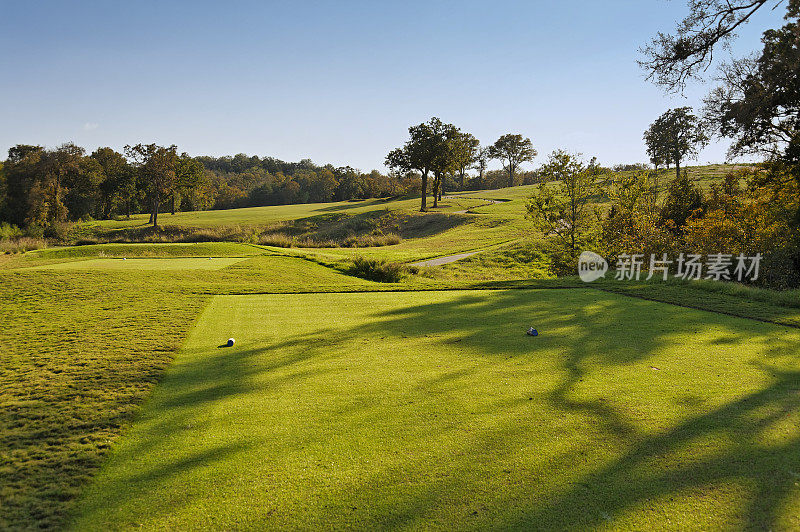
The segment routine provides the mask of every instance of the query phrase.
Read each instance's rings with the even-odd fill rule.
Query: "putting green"
[[[800,330],[583,289],[543,290],[217,296],[202,315],[178,357],[133,426],[79,502],[71,526],[78,530],[147,529],[381,528],[514,529],[719,529],[800,527]],[[217,347],[231,335],[238,340],[234,348]],[[531,324],[540,330],[539,338],[524,335]]]
[[[101,258],[57,263],[24,268],[28,270],[218,270],[245,260],[252,257],[188,257],[186,258],[132,258],[128,259],[116,258]]]

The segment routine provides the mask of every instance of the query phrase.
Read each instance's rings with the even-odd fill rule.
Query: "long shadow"
[[[447,525],[454,528],[570,529],[604,526],[646,503],[656,505],[665,498],[732,482],[746,486],[745,506],[739,509],[746,527],[768,529],[780,525],[781,509],[798,494],[797,479],[800,475],[800,432],[788,429],[774,442],[764,435],[792,418],[800,405],[799,347],[793,336],[782,336],[780,327],[595,291],[534,291],[516,290],[453,294],[441,300],[399,308],[372,307],[374,294],[353,294],[344,299],[355,308],[342,307],[343,314],[368,308],[366,322],[353,327],[317,321],[311,331],[286,337],[267,337],[228,349],[202,349],[177,366],[161,385],[165,390],[144,421],[149,438],[141,438],[133,454],[146,453],[160,444],[156,438],[176,426],[189,425],[196,407],[253,391],[255,377],[262,389],[276,388],[334,371],[325,362],[335,347],[360,345],[367,351],[383,339],[424,338],[434,347],[463,349],[464,360],[434,374],[416,374],[401,399],[421,403],[416,411],[446,418],[427,438],[431,443],[460,441],[457,452],[468,459],[451,463],[453,447],[430,445],[430,454],[407,457],[397,469],[378,469],[329,495],[338,505],[360,507],[358,524],[383,528],[419,526],[425,518],[451,502],[452,493],[463,493],[470,468],[492,468],[491,460],[523,453],[531,427],[529,406],[534,399],[563,416],[581,420],[576,426],[591,427],[599,439],[616,446],[598,465],[585,465],[582,453],[592,449],[568,447],[548,458],[547,474],[569,476],[569,485],[546,495],[537,492],[537,479],[518,479],[507,489],[482,503],[480,494],[474,494],[475,511],[451,516]],[[586,381],[636,365],[651,371],[663,371],[648,361],[675,342],[695,334],[708,334],[709,344],[723,350],[754,336],[763,337],[764,356],[749,366],[764,380],[761,386],[705,409],[699,401],[691,413],[654,434],[623,401],[611,401],[614,388],[586,394]],[[454,398],[470,398],[472,382],[489,371],[507,371],[510,363],[529,369],[539,365],[553,368],[554,381],[546,389],[505,391],[495,399],[483,399],[480,408],[491,408],[497,423],[468,428],[459,425],[464,420],[439,403]],[[387,412],[374,401],[345,401],[333,417],[340,428],[380,426]],[[165,470],[163,478],[202,462],[225,459],[223,454],[183,458]],[[403,446],[404,438],[421,437],[412,417],[406,433],[388,435],[387,454]],[[296,442],[297,447],[326,444],[311,432]],[[331,515],[331,527],[354,525],[343,515]],[[724,442],[712,453],[702,447],[709,438]],[[138,480],[157,481],[158,472],[140,472]],[[394,493],[391,505],[375,498],[375,493]],[[524,335],[531,324],[541,331],[539,338]],[[449,475],[429,475],[452,464]],[[541,353],[558,353],[545,361]]]
[[[355,209],[359,208],[385,204],[386,203],[383,199],[377,198],[376,199],[366,200],[360,200],[351,204],[345,205],[336,205],[325,207],[321,207],[313,210],[313,212],[328,212],[346,210]]]
[[[796,484],[800,474],[800,432],[792,431],[777,444],[765,442],[765,431],[792,418],[800,404],[800,371],[761,364],[756,367],[771,381],[760,389],[708,411],[685,419],[663,434],[651,435],[641,429],[636,419],[614,407],[604,398],[593,400],[576,398],[575,388],[591,371],[613,371],[613,367],[644,361],[662,346],[674,341],[674,336],[701,333],[711,328],[720,335],[710,344],[731,345],[748,338],[757,330],[766,335],[771,332],[768,327],[741,319],[742,330],[734,330],[725,318],[710,313],[689,311],[673,306],[644,303],[631,298],[607,298],[598,294],[595,307],[567,308],[555,315],[544,312],[519,316],[518,310],[524,303],[525,293],[486,293],[479,295],[465,295],[444,303],[426,304],[385,312],[382,319],[359,329],[361,334],[436,335],[457,331],[461,345],[470,345],[491,356],[524,356],[531,353],[530,345],[510,338],[505,342],[487,343],[487,336],[498,333],[487,324],[501,322],[520,330],[530,320],[537,320],[545,334],[567,324],[574,326],[562,364],[563,377],[545,397],[551,405],[565,412],[584,415],[611,437],[616,438],[624,452],[610,464],[579,478],[571,490],[552,496],[549,501],[532,500],[524,513],[516,510],[500,520],[501,528],[524,529],[569,529],[600,526],[644,502],[652,502],[669,495],[681,496],[691,489],[703,490],[731,480],[748,486],[745,508],[741,509],[747,528],[768,529],[779,525],[779,509],[800,493]],[[432,482],[415,497],[409,497],[404,508],[379,508],[373,519],[393,526],[411,525],[437,505],[453,486],[452,481]],[[633,335],[636,345],[622,346],[613,334],[603,335],[603,329],[627,323],[631,333],[636,328],[637,314],[657,312],[666,327],[650,334]],[[800,344],[772,337],[764,359],[778,363],[788,361],[797,368]],[[692,456],[706,438],[722,436],[732,442],[725,450],[709,458]],[[472,371],[479,371],[493,363],[489,360],[473,370],[460,368],[449,374],[421,381],[420,387],[433,388],[447,381],[456,382]],[[489,430],[483,436],[508,453],[513,453],[513,435],[520,428],[507,425],[501,445]],[[674,467],[643,467],[675,453],[681,457],[681,464]],[[365,491],[375,489],[385,481],[380,475],[363,485]],[[476,454],[487,445],[485,438],[474,445]],[[469,323],[454,317],[470,315]],[[525,489],[513,494],[524,499]],[[519,501],[509,500],[509,506],[518,506]]]

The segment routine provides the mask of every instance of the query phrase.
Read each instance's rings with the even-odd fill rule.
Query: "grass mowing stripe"
[[[215,296],[137,422],[78,505],[74,529],[455,528],[459,529],[692,528],[798,528],[800,498],[795,475],[800,474],[800,398],[800,332],[778,326],[586,289],[565,291],[511,291]],[[536,325],[542,334],[534,339],[523,334],[528,325]],[[238,339],[234,349],[217,347],[229,335]]]

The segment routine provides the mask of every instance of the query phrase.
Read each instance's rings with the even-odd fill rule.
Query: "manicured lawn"
[[[278,222],[336,213],[359,214],[375,211],[392,210],[406,210],[415,211],[419,209],[420,200],[416,198],[404,199],[389,199],[373,198],[366,200],[257,207],[222,210],[187,212],[179,212],[174,215],[162,214],[159,219],[160,224],[183,227],[211,227],[237,224],[258,226]],[[148,215],[144,214],[134,216],[129,219],[90,222],[84,225],[108,230],[134,227],[147,225]],[[466,209],[481,202],[464,199],[459,201],[443,201],[448,206],[441,210],[448,211]]]
[[[214,296],[138,419],[79,502],[71,527],[81,530],[129,529],[408,528],[796,529],[800,526],[800,357],[800,330],[585,289],[545,290]],[[536,339],[523,334],[530,324],[541,330]],[[217,347],[231,335],[238,340],[234,348]]]
[[[64,262],[31,267],[30,269],[63,270],[215,270],[227,267],[247,259],[247,257],[205,257],[203,258],[133,258],[129,260],[121,258],[103,258]]]
[[[175,353],[213,293],[238,293],[271,291],[364,290],[375,284],[299,259],[271,256],[256,256],[220,270],[0,270],[0,462],[0,530],[53,529],[62,525],[66,510],[83,488],[172,360]],[[154,260],[166,261],[183,259],[130,259],[126,262]]]

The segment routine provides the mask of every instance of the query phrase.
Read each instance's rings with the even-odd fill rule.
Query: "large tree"
[[[30,206],[29,202],[31,190],[35,188],[40,189],[39,180],[41,175],[42,161],[45,155],[45,150],[42,146],[26,145],[15,145],[8,150],[8,157],[4,164],[4,173],[6,189],[5,210],[6,220],[15,225],[22,226],[31,221],[29,215]]]
[[[452,140],[452,160],[455,171],[459,178],[459,186],[463,191],[466,172],[474,162],[479,150],[479,141],[472,134],[458,131]]]
[[[101,199],[100,211],[103,218],[107,218],[117,206],[124,205],[124,211],[129,217],[131,213],[131,203],[136,194],[136,183],[135,174],[125,158],[122,154],[109,147],[100,147],[89,156],[101,166],[103,179],[100,185]]]
[[[498,139],[493,145],[489,147],[489,157],[500,160],[504,168],[508,174],[509,182],[509,187],[514,186],[514,178],[517,170],[522,163],[531,161],[538,154],[529,138],[524,138],[519,134],[505,134]]]
[[[443,123],[438,117],[433,117],[428,122],[409,127],[409,140],[401,147],[391,151],[386,158],[386,165],[393,169],[401,171],[416,171],[420,173],[422,180],[421,203],[420,211],[427,212],[427,205],[428,178],[430,173],[434,173],[434,206],[437,206],[437,196],[442,175],[452,166],[450,155],[450,139],[457,130],[453,125]]]
[[[66,220],[71,216],[75,218],[91,213],[99,175],[94,167],[85,160],[83,149],[69,142],[50,151],[38,146],[19,145],[11,148],[5,166],[5,172],[7,201],[6,214],[10,222],[19,225],[32,225],[47,227]],[[72,204],[76,211],[71,214],[67,204]]]
[[[795,20],[778,29],[766,31],[763,38],[764,48],[760,55],[735,61],[722,66],[719,86],[706,98],[705,117],[721,136],[734,139],[728,155],[733,156],[758,154],[793,165],[800,165],[800,49],[800,24]]]
[[[191,157],[187,153],[183,153],[175,159],[175,185],[172,193],[170,209],[172,214],[175,214],[176,208],[176,196],[188,194],[194,188],[200,185],[204,176],[204,168],[202,163],[196,159]]]
[[[689,13],[672,35],[659,34],[644,51],[646,57],[641,63],[648,71],[649,77],[667,90],[682,90],[688,80],[699,75],[710,66],[714,50],[729,43],[734,38],[736,29],[765,5],[787,5],[784,27],[767,30],[762,38],[763,48],[759,53],[721,65],[717,79],[720,84],[706,99],[705,118],[719,136],[733,139],[729,156],[760,154],[766,156],[769,164],[762,184],[772,187],[776,195],[794,195],[800,184],[800,47],[800,0],[769,1],[765,0],[690,0]],[[800,201],[796,201],[795,226],[800,225]],[[796,261],[800,269],[800,250]]]
[[[699,152],[707,143],[708,139],[699,120],[692,112],[689,106],[669,110],[656,119],[644,133],[644,139],[648,148],[648,152],[654,160],[669,161],[675,165],[676,171],[676,177],[680,177],[680,164],[681,160],[695,158]]]
[[[140,181],[145,188],[151,208],[150,222],[156,228],[158,224],[158,216],[162,199],[174,193],[176,182],[177,146],[164,147],[153,144],[138,144],[134,146],[126,145],[125,149],[126,155],[133,163],[139,174]]]

